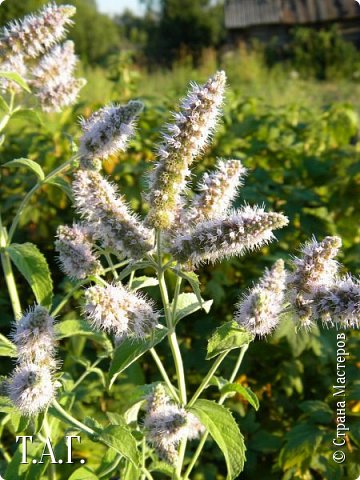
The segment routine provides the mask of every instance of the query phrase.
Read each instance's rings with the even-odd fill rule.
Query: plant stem
[[[188,404],[188,408],[189,407],[193,406],[196,401],[203,391],[204,390],[206,389],[215,373],[218,368],[229,352],[230,351],[225,351],[217,357],[212,366],[206,375],[198,388],[191,399]]]
[[[9,254],[5,249],[7,241],[7,233],[5,228],[1,227],[0,237],[1,261],[2,266],[7,287],[15,319],[18,320],[21,318],[22,312],[20,301],[17,290],[15,279],[13,273],[11,262]]]
[[[48,466],[47,472],[49,480],[56,480],[56,465],[50,462]],[[51,441],[51,433],[47,417],[47,414],[45,414],[44,419],[43,425],[44,429],[45,437]]]
[[[70,414],[66,412],[60,404],[55,400],[52,403],[52,405],[61,416],[65,422],[80,429],[82,431],[92,436],[96,435],[96,432],[89,427],[84,424],[76,419]]]
[[[99,358],[89,367],[83,373],[74,384],[71,390],[71,391],[75,390],[88,375],[92,373],[94,373],[90,370],[94,368],[103,360],[103,357]]]
[[[120,462],[122,457],[122,455],[118,455],[115,459],[113,463],[108,467],[98,474],[98,477],[101,478],[107,477],[108,479],[108,474],[112,472],[116,469]]]
[[[174,399],[178,402],[180,401],[177,393],[168,376],[164,366],[154,347],[150,349],[150,352],[161,374],[171,393]]]
[[[48,174],[42,181],[37,183],[26,195],[20,205],[16,215],[14,218],[9,231],[8,240],[8,244],[10,244],[19,222],[21,216],[30,199],[37,190],[38,190],[51,179],[71,165],[77,157],[76,155],[69,160],[58,167]]]
[[[197,448],[189,464],[184,476],[183,480],[188,480],[189,476],[197,461],[201,453],[210,432],[205,432],[201,439]],[[245,354],[248,348],[248,344],[241,346],[239,355],[229,380],[229,383],[233,383],[236,377],[241,366],[242,361]],[[227,394],[223,394],[220,398],[218,402],[219,406],[223,404],[227,397]]]

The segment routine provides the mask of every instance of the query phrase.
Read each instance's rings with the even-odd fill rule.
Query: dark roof
[[[225,24],[227,28],[242,28],[264,24],[305,24],[360,17],[360,5],[354,0],[227,0],[225,6]]]

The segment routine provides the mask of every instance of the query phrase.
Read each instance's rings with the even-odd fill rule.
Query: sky
[[[144,7],[140,4],[139,0],[97,0],[97,4],[100,11],[108,14],[121,13],[127,8],[131,10],[136,14],[140,14],[144,11]]]

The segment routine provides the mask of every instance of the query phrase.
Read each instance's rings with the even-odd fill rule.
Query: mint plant
[[[190,185],[191,169],[210,140],[220,117],[226,82],[225,72],[219,71],[203,85],[192,84],[173,119],[166,127],[157,149],[158,161],[148,174],[148,191],[143,193],[149,209],[144,219],[134,213],[116,185],[102,173],[102,164],[109,156],[126,149],[144,105],[138,100],[123,105],[108,105],[81,121],[82,133],[75,156],[47,174],[31,159],[16,159],[4,165],[9,169],[24,165],[36,174],[37,182],[24,198],[15,217],[1,224],[1,261],[14,317],[11,340],[1,337],[2,348],[17,360],[15,369],[3,382],[6,411],[20,413],[19,428],[39,435],[32,447],[34,457],[42,448],[41,439],[48,437],[57,444],[65,429],[110,447],[106,460],[96,469],[80,467],[73,478],[109,478],[118,473],[126,479],[156,479],[160,475],[181,480],[191,479],[209,434],[223,453],[229,479],[236,479],[244,468],[246,448],[243,436],[232,414],[224,404],[231,395],[239,394],[258,410],[259,402],[253,391],[236,382],[246,351],[258,335],[260,339],[277,329],[283,315],[292,315],[295,329],[309,328],[319,321],[330,327],[353,328],[358,326],[360,305],[360,281],[350,275],[342,275],[335,259],[341,245],[340,238],[333,236],[319,241],[315,238],[303,246],[300,256],[290,260],[291,268],[287,271],[283,260],[278,260],[247,293],[243,293],[234,309],[234,320],[219,325],[209,340],[205,361],[210,367],[195,391],[189,391],[177,326],[193,313],[211,308],[211,299],[203,299],[197,271],[207,262],[225,261],[232,256],[246,255],[275,239],[274,231],[286,227],[289,220],[280,212],[267,211],[263,206],[246,205],[235,210],[231,208],[247,171],[240,161],[219,159],[215,171],[205,173],[193,192]],[[75,61],[69,59],[74,52],[67,42],[63,47],[53,46],[62,36],[72,8],[50,5],[38,14],[4,29],[0,47],[9,53],[9,64],[0,74],[5,94],[1,103],[6,110],[0,126],[5,129],[13,113],[23,107],[16,105],[19,87],[31,94],[29,85],[38,88],[42,78],[52,93],[37,95],[43,107],[71,104],[63,95],[69,86],[69,77],[63,78],[56,59],[66,50],[71,74]],[[77,218],[73,225],[60,226],[54,241],[61,269],[71,278],[73,287],[64,298],[54,303],[51,274],[45,258],[35,245],[13,243],[13,238],[24,210],[32,196],[44,184],[54,182],[68,191],[69,187],[61,175],[65,171],[72,174],[71,191]],[[101,423],[90,417],[78,418],[76,399],[83,380],[91,373],[98,375],[105,390],[109,393],[122,374],[146,353],[150,354],[163,380],[143,386],[129,402],[126,412],[106,411],[108,421]],[[85,334],[96,342],[96,361],[82,360],[85,370],[83,375],[69,383],[66,367],[61,365],[56,345],[63,339]],[[21,305],[13,273],[14,265],[31,286],[36,303],[29,306]],[[45,469],[50,479],[61,478],[61,466],[47,460],[43,465],[29,466],[23,478],[41,479]],[[83,291],[81,302],[82,320],[62,321],[61,314],[72,296]],[[24,63],[30,57],[30,65],[13,72],[20,38],[31,33],[32,50],[22,52]],[[238,350],[238,359],[226,379],[215,377],[220,365],[232,350]],[[161,342],[168,343],[177,376],[171,377],[156,348]],[[141,292],[149,286],[158,288],[160,303]],[[217,400],[206,398],[209,385],[218,387]],[[20,459],[15,456],[9,461],[7,477]],[[33,58],[44,54],[36,67],[32,66]],[[38,39],[35,26],[44,25]],[[52,47],[53,59],[44,51]],[[174,286],[169,285],[169,278],[175,278]],[[55,83],[48,82],[49,71]]]

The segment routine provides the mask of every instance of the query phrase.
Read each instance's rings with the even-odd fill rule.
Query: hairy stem
[[[178,394],[175,389],[171,382],[170,378],[168,376],[164,366],[154,347],[150,349],[150,352],[161,374],[171,393],[175,401],[179,402],[180,400]]]

